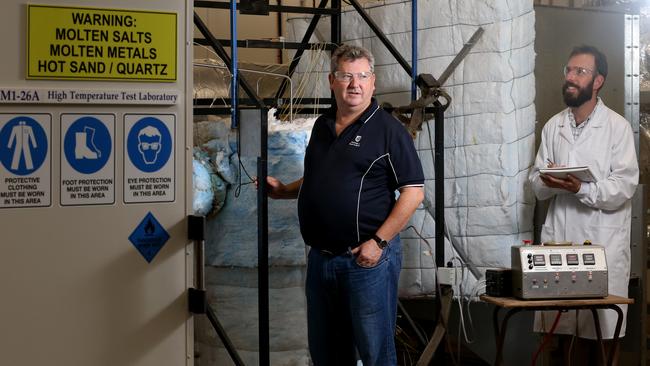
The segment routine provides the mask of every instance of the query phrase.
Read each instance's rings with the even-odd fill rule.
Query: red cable
[[[549,332],[544,337],[542,342],[537,350],[534,355],[532,361],[531,365],[534,366],[536,365],[536,362],[539,355],[548,341],[549,341],[558,323],[562,312],[558,310],[558,313]]]

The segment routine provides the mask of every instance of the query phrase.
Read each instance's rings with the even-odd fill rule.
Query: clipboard
[[[596,182],[595,174],[591,170],[588,166],[580,166],[576,167],[563,167],[543,168],[539,169],[540,173],[563,179],[565,179],[569,173],[570,174],[582,181],[587,182]]]

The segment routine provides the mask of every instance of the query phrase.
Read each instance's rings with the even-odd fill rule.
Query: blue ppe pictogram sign
[[[13,114],[0,114],[0,208],[35,207],[49,206],[51,202],[51,163],[50,154],[51,114],[31,114],[27,115]]]
[[[166,124],[156,117],[149,116],[138,120],[131,128],[127,138],[127,145],[128,157],[135,167],[143,172],[153,173],[160,170],[169,160],[172,149],[172,140],[170,132]]]
[[[93,115],[73,114],[61,114],[61,205],[86,205],[111,204],[115,202],[114,195],[115,164],[114,153],[115,114],[97,114]]]
[[[87,174],[95,173],[105,166],[112,152],[112,139],[111,134],[105,124],[98,119],[92,116],[83,116],[74,121],[67,129],[64,136],[64,150],[67,163],[75,170],[80,173]]]
[[[129,237],[129,240],[136,248],[145,259],[149,264],[168,240],[170,237],[168,233],[156,219],[151,212],[148,212],[142,221],[138,225]]]
[[[4,167],[10,172],[16,175],[23,176],[30,174],[39,168],[44,162],[48,152],[48,137],[43,127],[34,119],[28,116],[17,116],[8,121],[2,128],[0,132],[0,159]]]
[[[145,115],[137,114],[125,114],[124,119],[125,148],[124,177],[124,203],[151,202],[174,202],[175,178],[175,166],[174,162],[175,148],[174,138],[175,132],[175,115],[171,114]]]

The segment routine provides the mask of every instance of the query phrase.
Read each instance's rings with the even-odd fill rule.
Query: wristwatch
[[[385,248],[388,246],[388,242],[386,240],[382,239],[375,234],[374,235],[373,233],[372,238],[377,244],[379,248],[383,250]]]

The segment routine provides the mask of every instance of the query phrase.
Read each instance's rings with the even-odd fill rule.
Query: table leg
[[[613,338],[613,345],[607,360],[607,365],[613,365],[613,358],[615,353],[615,348],[618,347],[618,344],[623,317],[623,313],[619,306],[614,304],[610,304],[612,305],[608,305],[608,308],[617,311],[617,321]]]
[[[607,359],[604,344],[603,345],[602,333],[600,325],[598,313],[596,308],[590,308],[594,321],[595,329],[597,337],[597,340],[600,348],[601,356],[604,363]],[[577,317],[577,313],[576,316],[576,322],[578,321]]]
[[[496,307],[493,315],[493,319],[495,332],[495,336],[497,341],[497,352],[495,360],[495,366],[501,366],[502,362],[503,347],[505,339],[507,328],[507,324],[510,317],[518,312],[523,310],[523,308],[513,308],[508,311],[504,317],[500,328],[498,322],[498,313],[499,307]]]
[[[494,337],[496,344],[496,349],[495,366],[498,366],[500,361],[501,355],[502,344],[500,342],[500,335],[499,322],[498,320],[501,307],[497,306],[495,306],[495,308],[493,312],[493,323]]]

